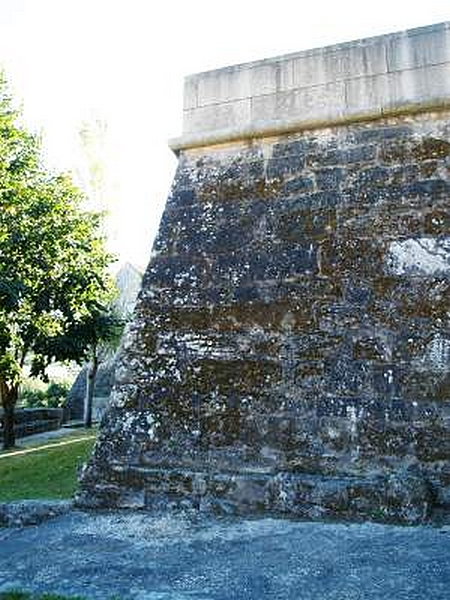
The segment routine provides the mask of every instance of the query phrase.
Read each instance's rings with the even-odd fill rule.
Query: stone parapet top
[[[242,139],[287,133],[304,129],[354,121],[372,119],[387,115],[450,107],[450,22],[394,33],[233,66],[188,76],[185,81],[182,137],[169,141],[173,151]]]

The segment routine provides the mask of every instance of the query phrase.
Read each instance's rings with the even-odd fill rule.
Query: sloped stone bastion
[[[184,135],[171,143],[180,160],[132,322],[122,347],[111,406],[104,419],[93,456],[84,471],[77,501],[81,506],[146,508],[180,506],[244,514],[272,513],[311,518],[335,517],[416,523],[447,509],[450,503],[450,334],[449,330],[450,234],[450,27],[448,23],[193,75],[185,81]]]

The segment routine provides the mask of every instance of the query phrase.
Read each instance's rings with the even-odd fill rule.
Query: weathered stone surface
[[[66,402],[64,406],[65,418],[66,421],[82,421],[84,410],[84,401],[86,388],[87,368],[83,367],[76,377],[68,394]],[[115,359],[113,358],[99,365],[98,372],[96,378],[94,392],[94,398],[108,399],[110,395],[114,380]],[[97,420],[97,414],[94,415],[94,420]]]
[[[0,503],[0,527],[22,527],[26,526],[37,525],[47,520],[69,512],[72,508],[72,501],[24,500],[7,503]]]
[[[431,108],[448,106],[450,91],[449,75],[450,67],[450,23],[441,24],[320,48],[229,67],[189,76],[185,82],[185,99],[183,115],[183,137],[171,141],[171,146],[176,150],[239,139],[284,133],[303,128],[346,122],[363,117],[367,119],[377,118],[409,109]]]
[[[181,151],[178,168],[134,316],[120,356],[111,408],[105,417],[92,460],[83,473],[80,505],[149,507],[171,504],[236,513],[274,512],[312,518],[320,517],[363,518],[416,523],[449,506],[450,412],[449,380],[450,202],[450,111],[413,114]]]

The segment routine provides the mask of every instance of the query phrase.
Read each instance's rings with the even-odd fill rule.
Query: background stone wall
[[[63,409],[59,408],[31,408],[29,409],[19,409],[15,411],[15,434],[17,438],[22,438],[31,435],[59,429],[63,421]],[[3,411],[0,409],[0,443],[3,439]]]
[[[450,112],[440,111],[384,119],[181,151],[179,165],[131,326],[120,353],[116,387],[91,461],[84,472],[78,502],[86,506],[166,506],[170,504],[244,513],[263,511],[314,518],[331,516],[417,522],[450,504],[450,343],[449,320],[450,236]]]

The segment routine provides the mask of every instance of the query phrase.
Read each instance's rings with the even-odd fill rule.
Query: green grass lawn
[[[49,441],[33,447],[18,448],[5,452],[0,452],[0,502],[27,499],[68,499],[73,495],[77,484],[77,470],[87,459],[92,449],[95,439],[95,431],[86,432],[82,430],[69,436]],[[1,595],[0,600],[4,600]]]

